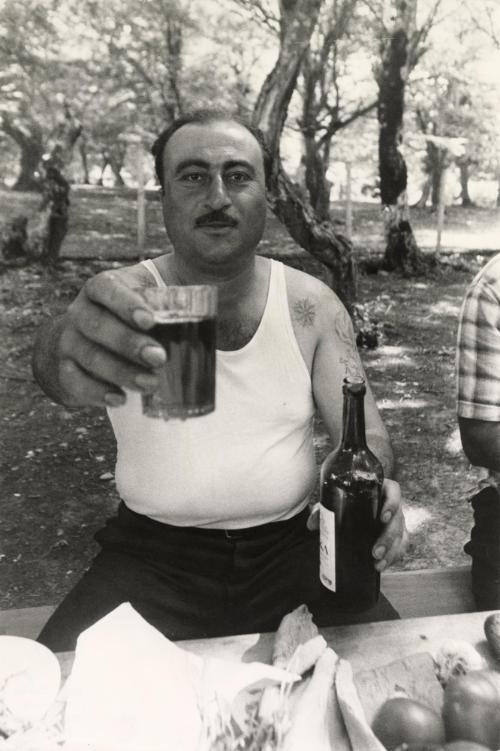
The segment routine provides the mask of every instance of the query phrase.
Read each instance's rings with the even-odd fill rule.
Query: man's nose
[[[206,198],[206,203],[209,208],[213,210],[220,210],[231,205],[231,199],[224,181],[222,175],[216,175],[210,181]]]

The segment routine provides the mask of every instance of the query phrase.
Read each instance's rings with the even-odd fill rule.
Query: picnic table
[[[322,632],[329,644],[338,654],[351,662],[354,671],[383,665],[402,655],[427,651],[445,638],[465,639],[474,645],[479,645],[479,651],[487,654],[482,625],[489,612],[475,612],[470,586],[470,569],[463,567],[389,572],[382,575],[382,590],[401,615],[401,620],[325,628]],[[179,644],[197,654],[247,661],[255,660],[269,663],[274,634],[249,634],[179,642]],[[54,606],[0,610],[0,634],[9,634],[35,638],[53,610]],[[70,673],[74,653],[60,653],[59,658],[64,678]]]
[[[484,623],[491,611],[474,612],[471,608],[471,601],[466,593],[465,599],[451,598],[452,607],[466,609],[470,612],[442,613],[403,618],[399,620],[330,627],[319,629],[328,645],[344,660],[349,662],[356,680],[364,675],[365,687],[373,710],[373,696],[380,702],[380,682],[379,675],[397,663],[411,662],[408,675],[414,680],[413,667],[423,660],[433,665],[431,657],[446,640],[454,639],[467,642],[481,654],[488,666],[495,667],[495,663],[484,633]],[[220,637],[178,641],[177,646],[202,658],[219,658],[239,663],[260,662],[271,664],[275,633],[253,633]],[[0,633],[15,633],[16,613],[12,611],[0,611]],[[74,652],[57,653],[63,681],[70,675],[75,657]],[[410,603],[418,602],[421,595],[417,578],[409,577],[415,588]],[[405,572],[401,572],[393,591],[404,590]],[[448,584],[466,581],[454,571],[447,579]],[[27,613],[17,613],[18,623],[26,630]],[[435,679],[433,667],[424,688]],[[363,706],[369,719],[366,701],[367,697],[365,692]],[[432,602],[443,603],[438,593]]]
[[[350,662],[354,673],[366,669],[380,667],[406,655],[432,651],[446,639],[458,639],[467,641],[479,651],[489,665],[493,666],[493,661],[484,635],[483,622],[492,610],[458,614],[444,615],[323,628],[320,632],[337,654]],[[262,633],[179,641],[178,645],[194,654],[204,657],[216,657],[244,662],[258,661],[270,664],[274,633]],[[74,655],[73,651],[58,654],[63,678],[67,677],[71,671]]]

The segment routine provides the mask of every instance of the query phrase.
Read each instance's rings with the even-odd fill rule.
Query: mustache
[[[223,211],[219,210],[215,210],[201,216],[197,218],[195,222],[195,226],[198,227],[214,224],[226,224],[230,226],[236,226],[237,223],[235,219],[228,215]]]

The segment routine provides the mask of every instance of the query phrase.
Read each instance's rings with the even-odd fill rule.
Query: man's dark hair
[[[163,158],[165,147],[172,135],[184,125],[193,124],[204,124],[225,121],[237,123],[249,131],[258,142],[262,150],[266,183],[268,184],[272,169],[272,156],[261,130],[237,115],[225,110],[224,109],[198,109],[183,115],[175,120],[159,134],[152,147],[151,152],[154,158],[156,175],[163,191],[164,185]]]

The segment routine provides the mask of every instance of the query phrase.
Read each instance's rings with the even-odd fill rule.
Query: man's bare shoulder
[[[345,312],[345,308],[336,294],[323,282],[309,274],[286,265],[286,278],[289,307],[294,325],[305,327],[313,327],[318,331],[324,328],[330,329],[333,322]]]

